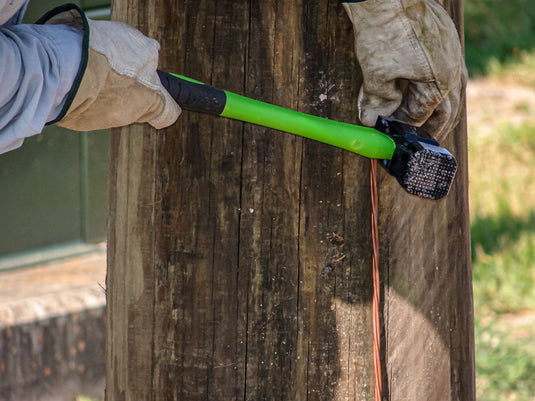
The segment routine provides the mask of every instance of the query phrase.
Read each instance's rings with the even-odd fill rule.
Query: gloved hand
[[[162,85],[157,74],[159,45],[157,41],[146,37],[139,31],[125,24],[117,22],[88,20],[76,6],[65,9],[60,8],[48,14],[40,23],[51,24],[65,24],[84,31],[84,54],[79,74],[67,101],[64,110],[57,119],[58,125],[74,130],[83,131],[102,129],[127,125],[136,122],[147,122],[159,130],[174,123],[182,110]]]
[[[19,23],[22,18],[22,15],[25,10],[28,0],[0,0],[0,26],[7,22],[18,13],[20,17],[14,17],[17,21],[13,23]]]
[[[415,126],[422,126],[422,131],[430,137],[440,141],[450,132],[459,121],[467,75],[458,34],[453,22],[444,9],[435,0],[368,0],[363,2],[343,4],[353,24],[355,37],[355,52],[363,73],[363,83],[359,95],[359,118],[364,125],[374,126],[378,115],[391,116]]]

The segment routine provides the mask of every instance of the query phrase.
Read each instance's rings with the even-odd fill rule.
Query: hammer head
[[[437,200],[443,198],[448,194],[456,172],[457,164],[452,154],[440,146],[438,142],[417,136],[417,128],[395,119],[379,116],[375,129],[388,135],[394,140],[396,147],[392,159],[383,161],[382,165],[390,174],[394,176],[405,190],[410,193],[422,197]]]

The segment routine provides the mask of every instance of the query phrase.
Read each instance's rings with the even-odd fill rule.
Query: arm
[[[9,25],[0,27],[0,52],[2,59],[0,66],[0,80],[2,87],[0,94],[0,154],[20,147],[25,138],[40,132],[47,122],[56,118],[60,112],[73,83],[80,64],[81,55],[82,33],[66,26]]]
[[[66,5],[51,11],[34,25],[17,25],[12,23],[16,15],[0,28],[0,52],[2,59],[0,66],[0,80],[3,86],[0,96],[0,153],[15,149],[23,143],[24,138],[39,133],[46,124],[55,123],[73,130],[86,131],[122,126],[137,122],[146,122],[159,129],[174,124],[180,113],[180,108],[161,85],[157,73],[159,45],[156,41],[146,37],[134,28],[117,22],[88,20],[78,6]]]

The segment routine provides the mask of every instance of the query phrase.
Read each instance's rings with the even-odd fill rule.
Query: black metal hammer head
[[[379,116],[375,129],[388,135],[394,140],[396,147],[392,159],[383,161],[383,166],[390,174],[394,176],[405,190],[410,193],[422,197],[437,200],[446,196],[449,191],[457,169],[457,163],[452,154],[440,146],[438,142],[417,136],[417,128],[395,119]]]

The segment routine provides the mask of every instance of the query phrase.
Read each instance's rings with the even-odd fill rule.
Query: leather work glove
[[[86,18],[84,13],[77,6],[67,5],[54,10],[43,17],[38,23],[45,24],[65,24],[84,32],[84,46],[80,69],[63,111],[55,121],[61,126],[78,131],[87,131],[122,126],[137,122],[147,122],[158,130],[174,123],[182,110],[161,84],[157,72],[159,46],[158,42],[145,36],[137,30],[123,23],[106,21],[93,21]]]
[[[346,10],[353,24],[355,39],[355,52],[363,73],[363,83],[359,95],[359,118],[364,125],[371,126],[375,124],[378,115],[392,116],[411,125],[422,126],[423,133],[439,141],[443,140],[459,121],[466,85],[467,75],[458,34],[453,22],[443,7],[433,0],[369,0],[363,2],[343,3]]]

